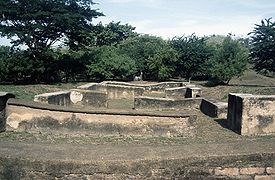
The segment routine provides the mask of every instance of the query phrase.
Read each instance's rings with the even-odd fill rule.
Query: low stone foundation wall
[[[135,135],[166,136],[183,136],[190,135],[191,131],[190,129],[189,116],[177,115],[172,115],[141,113],[135,111],[125,112],[115,112],[97,111],[67,108],[59,106],[49,105],[42,105],[39,103],[22,101],[13,99],[9,101],[6,110],[6,125],[9,130],[18,131],[33,131],[37,132],[44,131],[48,132],[51,131],[59,133],[71,133],[84,134],[107,135]]]
[[[185,98],[187,87],[178,87],[174,88],[166,88],[165,91],[166,98],[174,98],[181,99]]]
[[[96,89],[98,84],[99,83],[87,83],[89,84],[85,84],[77,87],[77,89],[91,90],[98,90]]]
[[[200,98],[181,99],[177,99],[161,98],[147,97],[145,96],[135,97],[135,101],[134,105],[135,109],[141,109],[160,110],[182,110],[188,108],[199,108],[200,104],[202,99]]]
[[[185,98],[194,98],[201,97],[201,92],[202,92],[201,88],[194,86],[187,86],[186,95],[185,93]]]
[[[79,156],[74,155],[75,159],[71,161],[71,157],[60,159],[54,159],[55,155],[51,159],[35,158],[31,157],[6,156],[0,155],[0,179],[61,179],[59,180],[74,179],[78,180],[87,179],[159,179],[209,179],[242,180],[246,179],[251,180],[274,180],[275,176],[274,158],[274,154],[256,154],[229,156],[177,158],[178,159],[173,158],[163,159],[159,150],[152,151],[148,148],[147,154],[144,152],[140,153],[139,159],[134,159],[138,157],[129,158],[130,153],[122,154],[120,159],[122,160],[114,159],[110,156],[105,157],[100,160],[101,156],[92,158],[96,160],[80,160]],[[148,154],[157,154],[156,158],[148,158]],[[59,153],[64,154],[64,152],[55,150]],[[112,153],[109,149],[102,151],[106,151]],[[125,152],[122,148],[121,153]],[[136,149],[140,149],[137,145]],[[74,149],[70,148],[76,153]]]
[[[204,114],[213,118],[217,118],[226,119],[227,117],[227,103],[221,102],[214,102],[206,99],[202,99],[201,106],[200,104],[200,109]]]
[[[262,95],[240,94],[229,94],[228,103],[228,113],[227,117],[228,125],[231,129],[238,133],[242,135],[262,135],[275,134],[275,95]]]
[[[100,107],[107,108],[108,106],[108,97],[106,92],[94,91],[90,90],[76,89],[72,89],[70,94],[70,98],[71,104],[80,105],[84,106],[87,105],[91,107],[93,107],[102,108]]]
[[[35,94],[34,100],[35,102],[39,102],[49,104],[51,104],[63,106],[69,106],[71,101],[70,100],[70,91],[59,91],[57,92],[47,93],[36,95]]]
[[[187,82],[163,82],[147,84],[139,84],[123,82],[113,81],[105,81],[101,83],[106,84],[119,85],[130,86],[141,87],[145,87],[149,89],[150,87],[154,89],[160,89],[164,90],[166,88],[181,87],[191,83]]]
[[[80,105],[84,106],[85,105],[89,105],[90,107],[99,108],[104,107],[102,108],[107,108],[108,106],[107,100],[108,98],[107,93],[98,91],[79,89],[73,89],[69,91],[62,91],[37,95],[35,97],[33,102],[37,102],[62,106]]]
[[[107,92],[109,100],[110,99],[121,99],[125,98],[126,99],[130,99],[134,100],[134,97],[137,96],[141,96],[144,92],[145,89],[140,87],[130,87],[126,86],[110,85],[106,85]],[[101,89],[104,85],[100,87]]]
[[[106,82],[102,82],[104,83],[91,83],[81,86],[78,87],[78,89],[83,89],[94,90],[98,91],[105,92],[107,93],[108,99],[129,99],[134,100],[135,95],[136,96],[140,96],[144,93],[145,89],[146,88],[140,87],[124,85],[120,85],[123,84],[127,84],[125,83],[121,83],[117,85],[112,83],[110,84]]]

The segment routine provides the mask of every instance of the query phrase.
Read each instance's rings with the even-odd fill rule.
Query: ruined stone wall
[[[135,87],[127,86],[117,85],[101,84],[97,84],[96,86],[96,90],[98,91],[107,92],[108,98],[109,99],[131,99],[133,100],[135,96],[139,96],[143,94],[145,89],[141,87]]]
[[[69,106],[70,104],[70,91],[59,91],[57,92],[48,93],[40,94],[35,96],[34,99],[35,102],[39,102],[49,104],[51,104],[63,106]]]
[[[108,107],[107,98],[108,97],[106,92],[102,92],[90,90],[78,89],[73,89],[69,91],[62,91],[37,95],[34,97],[34,101],[37,102],[62,106],[80,105],[85,106],[83,105],[88,105],[91,107],[102,108],[100,107],[106,108]]]
[[[108,97],[106,92],[95,91],[91,90],[76,89],[72,89],[70,94],[70,98],[71,104],[77,105],[88,106],[98,108],[107,108],[108,106]]]
[[[35,160],[30,158],[18,157],[12,157],[0,156],[0,179],[57,179],[61,180],[72,179],[78,180],[87,179],[156,179],[208,179],[245,180],[271,180],[275,179],[275,174],[274,159],[274,155],[270,154],[263,154],[255,155],[244,155],[224,157],[213,157],[201,158],[197,157],[178,159],[160,159],[137,160],[112,160],[104,159],[96,161],[89,161],[79,162],[76,158],[75,161],[61,160],[44,160],[39,159]]]
[[[240,94],[229,94],[228,103],[228,113],[227,117],[228,125],[231,129],[242,135],[266,135],[275,133],[275,95],[262,95]]]
[[[217,118],[226,119],[227,117],[227,108],[228,104],[223,102],[216,102],[212,100],[208,100],[204,98],[203,98],[201,103],[200,105],[200,109],[204,114],[213,118]]]
[[[187,87],[177,87],[175,88],[166,88],[165,91],[166,98],[171,98],[176,99],[174,98],[181,99],[185,98]]]
[[[135,97],[135,103],[134,105],[135,109],[141,109],[160,110],[182,110],[188,108],[199,108],[200,104],[202,99],[200,98],[181,99],[175,99],[163,98],[147,97],[145,96]]]
[[[139,135],[175,136],[183,136],[188,135],[192,132],[188,130],[191,126],[189,122],[189,116],[175,115],[142,113],[134,111],[129,112],[125,111],[121,113],[95,110],[70,108],[52,105],[41,105],[40,103],[28,102],[21,100],[10,100],[7,105],[6,112],[7,116],[6,125],[9,130],[18,131],[44,131],[48,132],[51,131],[61,133],[69,133],[76,132],[79,134],[113,135]]]
[[[154,91],[165,91],[166,88],[170,88],[181,87],[191,84],[188,82],[162,82],[158,83],[144,84],[138,84],[123,82],[109,81],[105,81],[99,84],[116,85],[117,85],[133,87],[138,87],[145,88],[145,90]]]

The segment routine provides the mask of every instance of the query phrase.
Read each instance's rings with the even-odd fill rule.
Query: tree
[[[52,58],[52,51],[49,49],[58,41],[64,40],[68,44],[70,48],[77,48],[86,42],[86,35],[92,27],[92,21],[93,19],[103,15],[103,14],[91,8],[94,3],[90,0],[12,0],[0,0],[0,31],[1,35],[12,39],[11,43],[12,43],[14,47],[21,45],[25,45],[28,49],[24,51],[30,55],[30,60],[39,62],[43,64],[47,64],[46,60]],[[35,76],[39,76],[39,74],[34,74]]]
[[[222,44],[218,44],[211,48],[215,51],[213,51],[213,55],[210,58],[205,64],[205,74],[208,74],[211,79],[211,81],[218,84],[221,83],[228,84],[231,79],[235,76],[241,76],[246,69],[246,68],[248,61],[248,49],[239,40],[235,40],[230,37],[232,36],[228,36],[223,40]]]
[[[251,37],[250,41],[252,62],[254,65],[254,69],[259,72],[268,73],[268,71],[274,73],[275,71],[275,22],[270,21],[273,20],[270,18],[268,19],[262,20],[260,25],[255,25],[254,31],[250,33]]]
[[[138,35],[134,31],[135,29],[136,28],[128,24],[122,25],[124,24],[120,24],[120,22],[114,23],[116,22],[110,22],[110,23],[104,26],[102,23],[97,24],[94,28],[95,29],[92,34],[92,38],[93,36],[95,38],[94,43],[95,46],[112,45],[116,45],[120,43],[122,41],[130,37],[134,37]]]
[[[148,62],[149,58],[153,57],[159,51],[167,46],[167,42],[162,39],[163,38],[147,35],[141,35],[137,36],[128,38],[120,43],[118,46],[121,52],[122,53],[127,55],[132,58],[135,62],[137,69],[138,72],[143,72],[144,78],[150,78],[151,76],[151,72],[149,69]]]
[[[178,56],[177,52],[173,49],[167,44],[167,46],[163,48],[156,52],[156,53],[153,57],[149,57],[148,61],[147,62],[148,67],[152,79],[156,79],[160,81],[168,80],[170,78],[175,74],[175,70],[177,59],[178,61]]]
[[[210,56],[210,51],[206,45],[206,41],[205,38],[203,38],[197,37],[194,33],[190,36],[174,37],[171,42],[173,48],[177,51],[179,55],[179,59],[177,65],[177,72],[178,72],[180,76],[188,78],[189,80],[196,74],[202,73],[204,64],[208,59]]]
[[[80,43],[83,37],[81,36],[83,32],[91,27],[92,19],[104,15],[90,8],[94,3],[90,0],[15,0],[0,0],[0,10],[1,14],[0,19],[0,28],[1,36],[5,36],[9,38],[16,38],[11,42],[14,46],[25,45],[32,51],[34,56],[43,51],[43,49],[51,47],[54,43],[65,37],[69,39],[69,45]]]
[[[0,80],[3,80],[5,77],[8,71],[8,69],[6,67],[6,59],[9,57],[10,47],[6,46],[0,46]]]
[[[127,55],[120,52],[119,49],[113,46],[102,46],[92,49],[90,52],[90,63],[91,64],[87,65],[89,75],[94,78],[101,80],[112,79],[132,79],[136,71],[135,61],[132,59]]]
[[[65,48],[58,50],[60,51],[59,53],[61,54],[58,62],[58,69],[60,74],[59,76],[60,79],[64,79],[67,83],[69,80],[74,81],[75,81],[79,75],[83,75],[87,76],[86,71],[87,70],[86,65],[90,64],[89,63],[89,58],[87,58],[86,53],[88,53],[87,51],[79,50],[75,51],[70,49]]]

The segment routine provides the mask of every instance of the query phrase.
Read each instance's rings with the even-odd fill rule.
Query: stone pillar
[[[0,92],[0,132],[1,132],[5,131],[6,125],[6,104],[9,98],[15,98],[15,95],[12,94],[7,92]]]
[[[201,88],[193,86],[187,86],[187,88],[185,96],[187,98],[192,98],[201,97]]]
[[[275,95],[262,95],[240,94],[229,94],[228,103],[228,114],[227,119],[229,128],[242,135],[266,135],[275,133]]]

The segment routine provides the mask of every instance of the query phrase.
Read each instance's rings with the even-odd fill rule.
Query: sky
[[[252,31],[256,24],[260,24],[262,19],[273,17],[275,20],[275,0],[92,0],[97,4],[92,7],[105,14],[105,16],[99,18],[94,21],[95,24],[101,21],[104,25],[112,21],[124,24],[128,23],[136,28],[136,32],[143,34],[147,34],[159,36],[165,39],[170,39],[176,36],[190,35],[194,33],[199,36],[210,35],[226,35],[229,33],[236,35],[238,37],[246,37],[248,33]],[[8,46],[9,42],[7,39],[0,38],[0,44]]]
[[[260,24],[261,20],[266,18],[275,17],[275,0],[94,0],[94,2],[98,3],[95,7],[105,14],[105,17],[101,17],[96,21],[102,21],[104,25],[112,21],[118,22],[119,21],[123,24],[127,23],[135,27],[136,27],[136,32],[144,34],[149,34],[162,37],[166,39],[176,36],[190,35],[194,33],[199,36],[218,34],[221,35],[225,35],[231,33],[241,37],[246,37],[248,33],[252,31],[256,24]]]

